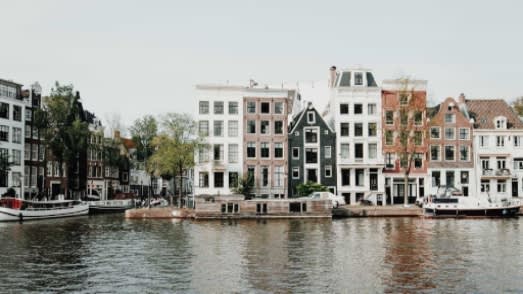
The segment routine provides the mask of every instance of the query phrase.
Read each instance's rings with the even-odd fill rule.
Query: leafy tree
[[[152,140],[156,137],[158,130],[157,122],[155,118],[151,115],[147,115],[143,117],[135,120],[133,124],[129,129],[130,134],[137,148],[137,161],[143,161],[146,167],[148,159],[153,153]],[[150,205],[150,195],[152,191],[152,176],[149,172],[150,177],[150,181],[148,197],[149,197],[148,202]]]
[[[86,185],[82,185],[83,180],[78,177],[72,177],[82,155],[87,152],[89,131],[87,122],[85,122],[83,110],[80,106],[79,94],[73,95],[73,85],[62,85],[56,82],[54,87],[51,91],[50,96],[45,98],[44,109],[45,115],[39,113],[37,116],[39,130],[45,130],[43,136],[48,148],[59,165],[59,174],[62,178],[64,174],[64,164],[68,174],[68,186],[64,190],[67,197],[69,190],[79,190]],[[63,180],[60,184],[63,185]]]
[[[514,109],[518,114],[518,115],[523,116],[523,96],[519,97],[512,103],[512,105]]]
[[[232,189],[233,192],[244,195],[246,199],[249,199],[252,192],[254,188],[254,179],[251,174],[250,176],[247,172],[244,176],[238,179],[238,185]]]
[[[196,123],[189,114],[168,113],[162,120],[163,133],[153,139],[152,143],[156,152],[152,155],[148,164],[148,169],[158,176],[163,175],[173,176],[174,178],[179,177],[179,205],[181,205],[183,181],[183,172],[194,166],[194,152],[200,144],[200,140],[197,134],[197,127]]]
[[[298,195],[301,196],[305,196],[309,195],[314,192],[317,192],[328,191],[327,187],[321,184],[309,181],[305,182],[307,183],[301,183],[296,187]]]

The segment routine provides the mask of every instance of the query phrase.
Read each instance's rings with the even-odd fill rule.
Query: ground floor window
[[[215,172],[214,175],[214,187],[217,188],[223,188],[224,186],[224,173],[222,172]]]
[[[221,206],[221,211],[223,214],[238,213],[239,213],[239,204],[237,203],[223,203]]]

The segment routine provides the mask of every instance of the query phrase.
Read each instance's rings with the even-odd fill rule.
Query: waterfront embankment
[[[351,205],[347,205],[332,210],[333,217],[341,218],[352,217],[417,217],[422,215],[422,209],[417,206],[404,207],[403,205],[385,206],[369,206]]]

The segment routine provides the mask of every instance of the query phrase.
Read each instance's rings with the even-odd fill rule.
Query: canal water
[[[523,218],[502,220],[432,220],[416,218],[370,218],[331,220],[206,221],[127,220],[121,215],[103,215],[49,221],[0,224],[0,292],[159,293],[236,293],[241,292],[260,293],[480,293],[523,292]]]

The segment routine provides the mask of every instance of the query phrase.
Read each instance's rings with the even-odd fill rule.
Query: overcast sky
[[[46,94],[55,81],[73,84],[81,93],[85,107],[104,119],[111,113],[119,113],[126,125],[144,114],[157,114],[173,111],[193,113],[194,85],[198,83],[223,83],[227,81],[247,85],[250,77],[262,84],[299,83],[303,85],[327,80],[329,66],[335,65],[339,68],[355,65],[373,68],[377,81],[406,75],[428,80],[430,100],[437,101],[464,92],[468,98],[505,98],[510,100],[523,94],[523,16],[523,1],[309,1],[251,0],[229,1],[93,1],[1,0],[0,78],[9,79],[27,85],[39,80]],[[325,99],[325,97],[311,97],[312,101]],[[323,91],[313,91],[317,96]]]

